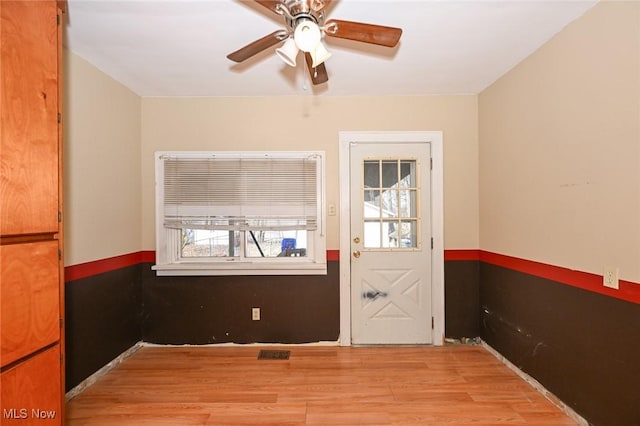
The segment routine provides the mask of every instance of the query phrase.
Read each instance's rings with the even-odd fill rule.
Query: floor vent
[[[288,360],[290,356],[290,351],[268,350],[260,350],[258,357],[259,360]]]

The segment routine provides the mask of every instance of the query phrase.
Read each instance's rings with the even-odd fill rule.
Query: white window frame
[[[155,163],[156,233],[156,263],[153,267],[158,276],[249,275],[327,275],[326,248],[325,174],[324,151],[225,151],[221,152],[203,151],[156,151],[154,159]],[[313,231],[307,231],[307,249],[305,257],[270,257],[260,258],[236,256],[236,257],[185,258],[180,256],[180,246],[181,230],[164,227],[164,172],[163,159],[167,157],[194,158],[200,159],[213,157],[230,159],[239,158],[272,158],[276,159],[289,158],[308,158],[312,156],[317,157],[317,186],[317,228]],[[243,240],[247,237],[245,232],[241,232]]]

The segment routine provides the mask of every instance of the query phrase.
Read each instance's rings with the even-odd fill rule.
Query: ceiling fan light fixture
[[[310,20],[303,20],[297,24],[294,33],[294,39],[296,44],[299,49],[305,52],[310,52],[314,51],[320,42],[322,34],[318,25],[314,22]]]
[[[331,57],[331,53],[326,49],[325,45],[321,42],[319,42],[315,49],[310,53],[312,60],[312,67],[314,68],[325,62],[325,61]]]
[[[296,67],[296,58],[300,50],[304,51],[303,60],[311,76],[311,80],[314,85],[322,84],[328,82],[328,75],[324,62],[332,56],[322,41],[325,36],[355,41],[392,48],[396,47],[402,34],[402,29],[398,28],[353,21],[334,19],[326,20],[325,11],[335,0],[246,0],[256,2],[284,19],[285,29],[279,30],[252,42],[234,52],[230,53],[227,58],[238,63],[242,62],[273,46],[281,45],[276,51],[277,55],[289,66]]]
[[[280,48],[276,49],[276,54],[288,65],[294,67],[296,66],[296,57],[299,51],[298,47],[295,42],[293,38],[288,38],[285,42]]]

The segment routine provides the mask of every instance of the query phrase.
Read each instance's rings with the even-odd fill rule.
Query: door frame
[[[399,143],[422,142],[430,143],[432,164],[431,177],[431,220],[433,243],[431,254],[432,266],[431,270],[432,310],[433,321],[432,338],[433,345],[439,346],[444,344],[445,330],[444,289],[444,234],[443,227],[444,223],[443,194],[443,136],[441,131],[374,131],[360,132],[347,131],[339,133],[339,166],[340,220],[340,328],[339,345],[344,346],[351,346],[351,271],[350,194],[350,143],[354,142],[369,143]]]

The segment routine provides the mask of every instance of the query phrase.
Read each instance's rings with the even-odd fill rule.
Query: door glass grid
[[[365,159],[363,165],[363,195],[364,205],[363,218],[364,222],[363,227],[364,231],[363,246],[368,249],[414,249],[420,247],[419,234],[419,210],[418,164],[416,159],[386,159]]]

